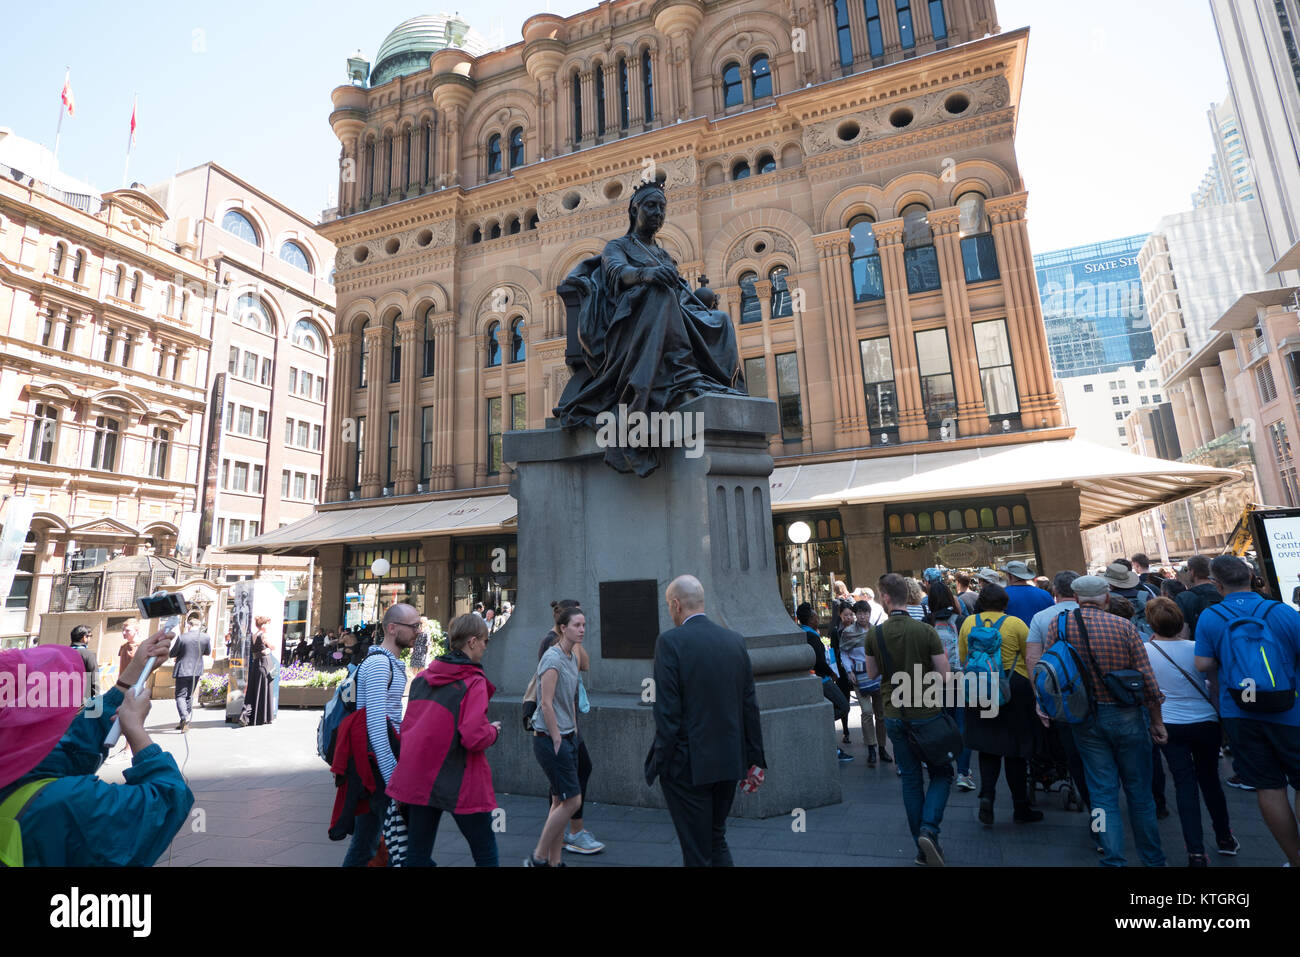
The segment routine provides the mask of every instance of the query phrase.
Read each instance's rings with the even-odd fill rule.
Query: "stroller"
[[[1084,804],[1071,776],[1067,751],[1061,737],[1061,730],[1054,725],[1045,729],[1040,724],[1036,724],[1035,752],[1029,763],[1029,797],[1031,806],[1038,804],[1039,791],[1049,798],[1054,793],[1060,795],[1063,808],[1068,811],[1084,811]]]

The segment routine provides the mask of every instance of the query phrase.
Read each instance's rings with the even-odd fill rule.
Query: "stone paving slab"
[[[319,710],[284,709],[271,726],[241,729],[227,725],[212,712],[200,713],[187,736],[175,731],[176,715],[172,701],[153,701],[148,727],[156,742],[177,758],[205,815],[203,832],[194,832],[191,818],[159,861],[159,866],[339,866],[347,850],[347,841],[330,842],[326,833],[335,795],[332,777],[314,752]],[[866,746],[856,742],[843,747],[857,759],[839,767],[844,793],[842,804],[808,810],[798,831],[793,817],[730,820],[727,835],[737,865],[777,867],[912,866],[916,850],[908,831],[894,764],[866,767]],[[1063,811],[1059,795],[1037,795],[1044,822],[1013,824],[1011,803],[1003,782],[996,802],[996,825],[988,831],[978,823],[976,793],[953,790],[944,816],[941,840],[948,863],[954,866],[1098,866],[1085,813]],[[667,811],[612,805],[595,800],[586,804],[585,823],[608,848],[598,856],[565,855],[569,866],[676,866],[681,856]],[[1236,859],[1211,853],[1211,867],[1279,866],[1283,861],[1259,814],[1254,794],[1225,788],[1233,827],[1244,846]],[[532,851],[550,802],[535,796],[497,794],[505,816],[505,832],[497,835],[502,866],[516,866]],[[455,824],[444,818],[433,853],[440,866],[472,866],[472,860]],[[1167,789],[1172,815],[1158,824],[1169,864],[1183,866],[1186,858],[1169,776]],[[117,783],[130,760],[124,750],[110,757],[100,775]],[[1138,863],[1131,833],[1125,830],[1129,863]],[[599,799],[600,768],[592,778],[591,794]],[[1204,831],[1213,838],[1208,815],[1203,811]],[[1225,780],[1232,772],[1226,761],[1220,771]]]

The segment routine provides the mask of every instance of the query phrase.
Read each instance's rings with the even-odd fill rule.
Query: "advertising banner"
[[[1300,611],[1300,511],[1258,512],[1259,524],[1263,530],[1263,540],[1259,542],[1264,573],[1271,580],[1267,583],[1279,599]]]
[[[36,503],[26,496],[13,495],[9,499],[4,518],[3,532],[0,536],[0,595],[8,597],[29,530]]]

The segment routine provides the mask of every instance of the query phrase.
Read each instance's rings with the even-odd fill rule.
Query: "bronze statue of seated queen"
[[[679,274],[675,260],[653,239],[666,217],[666,195],[660,184],[649,182],[638,185],[629,202],[628,233],[607,243],[600,255],[582,261],[557,288],[569,312],[566,360],[574,374],[553,413],[565,429],[599,428],[598,417],[607,412],[623,417],[669,412],[688,400],[704,393],[746,395],[734,330],[728,315],[702,302]],[[647,477],[660,462],[654,443],[606,446],[605,462],[617,470]]]

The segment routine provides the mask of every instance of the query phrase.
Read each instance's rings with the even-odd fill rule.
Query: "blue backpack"
[[[1094,706],[1085,668],[1078,653],[1068,639],[1066,628],[1069,611],[1062,611],[1058,618],[1058,639],[1041,657],[1034,670],[1034,685],[1039,707],[1050,720],[1071,725],[1081,724],[1091,715]]]
[[[1002,637],[999,629],[1009,616],[1004,614],[991,625],[984,624],[982,619],[977,617],[975,625],[967,636],[968,655],[965,671],[976,675],[976,691],[980,702],[991,700],[992,688],[998,687],[998,706],[1007,704],[1011,696],[1010,675],[1018,661],[1018,650],[1011,670],[1003,670],[1002,665]]]
[[[359,665],[348,665],[348,675],[339,685],[331,699],[326,703],[322,717],[318,723],[317,738],[317,753],[328,765],[332,765],[337,742],[338,729],[344,718],[356,710],[357,695],[356,682]]]
[[[1227,623],[1219,650],[1220,668],[1224,685],[1239,708],[1246,712],[1259,713],[1283,713],[1295,706],[1297,695],[1293,656],[1266,624],[1268,616],[1280,602],[1261,600],[1253,609],[1258,613],[1262,605],[1268,606],[1262,615],[1219,615]],[[1208,607],[1203,613],[1226,610],[1221,604]]]

